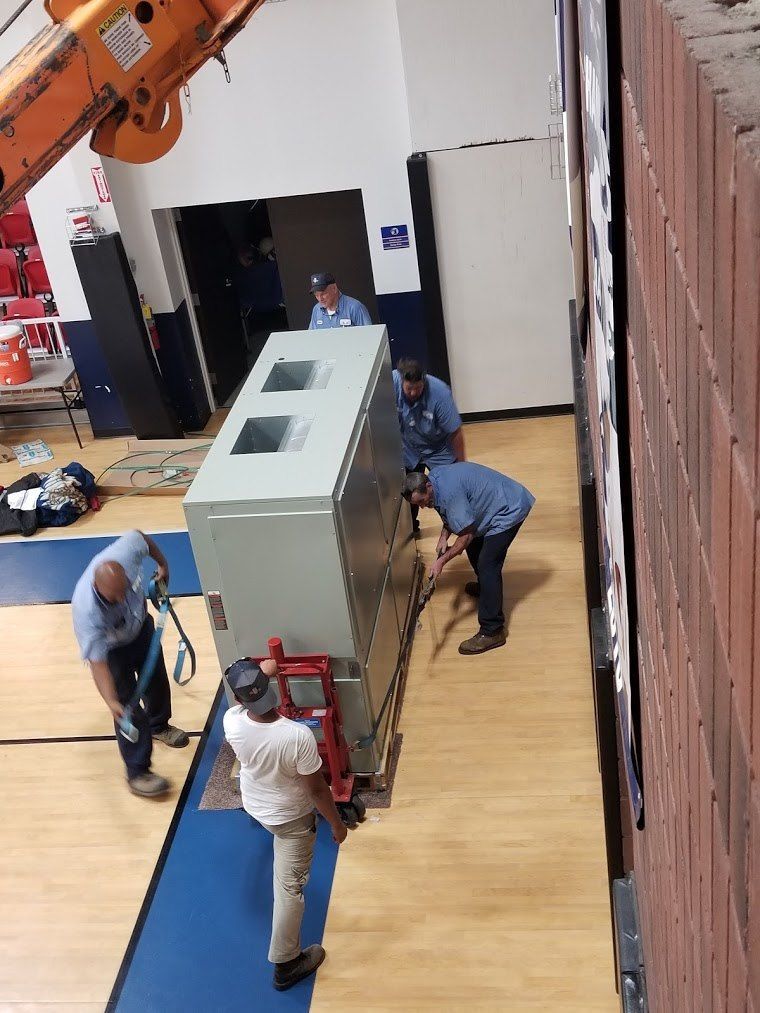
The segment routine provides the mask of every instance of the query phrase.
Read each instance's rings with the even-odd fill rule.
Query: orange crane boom
[[[152,162],[170,150],[180,135],[182,124],[179,91],[207,60],[217,56],[266,0],[45,0],[45,8],[52,21],[0,71],[0,215],[18,200],[89,131],[93,131],[91,146],[99,154],[134,163]]]

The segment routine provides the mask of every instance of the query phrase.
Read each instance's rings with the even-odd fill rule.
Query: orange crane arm
[[[169,151],[180,135],[182,124],[179,90],[208,59],[219,55],[224,47],[243,27],[265,0],[44,0],[51,22],[0,71],[0,214],[18,200],[89,131],[93,131],[91,147],[100,154],[135,163],[151,162]]]

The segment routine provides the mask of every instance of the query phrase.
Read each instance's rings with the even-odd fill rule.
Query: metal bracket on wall
[[[84,245],[95,245],[100,237],[106,234],[106,230],[98,224],[95,216],[99,209],[99,205],[90,205],[66,208],[66,226],[68,239],[71,246]]]
[[[613,884],[613,899],[615,930],[615,939],[619,981],[618,985],[623,1013],[647,1013],[648,1005],[645,969],[639,924],[634,875],[630,874],[624,878],[615,880]]]
[[[548,136],[550,145],[551,167],[551,179],[556,180],[565,180],[565,157],[562,82],[559,74],[550,74],[549,79],[549,109],[551,120],[548,125]]]
[[[562,121],[561,122],[548,124],[549,139],[551,159],[551,178],[554,180],[565,180],[565,160],[564,129]]]
[[[550,115],[555,118],[562,116],[563,110],[562,83],[559,75],[557,73],[549,75]]]

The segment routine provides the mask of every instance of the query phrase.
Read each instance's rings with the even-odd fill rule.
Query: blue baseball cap
[[[269,678],[262,670],[259,664],[247,658],[243,658],[236,661],[229,666],[224,674],[227,683],[235,698],[255,714],[262,715],[277,707],[277,698],[274,690],[271,686]]]

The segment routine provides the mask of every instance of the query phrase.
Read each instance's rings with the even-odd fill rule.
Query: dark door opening
[[[359,189],[271,199],[267,202],[273,237],[276,247],[291,330],[308,328],[314,299],[309,290],[309,276],[315,272],[332,272],[341,291],[360,300],[367,308],[373,321],[379,320],[362,194]]]
[[[367,307],[373,320],[377,320],[377,305],[361,190],[344,191],[178,208],[177,227],[216,403],[218,407],[230,406],[272,332],[307,329],[315,299],[309,290],[309,276],[316,271],[332,271],[342,291],[361,300]]]
[[[275,264],[257,252],[262,239],[271,234],[264,202],[247,202],[234,204],[202,205],[179,209],[177,228],[216,404],[219,408],[231,404],[265,341],[260,333],[288,329]],[[271,274],[274,267],[275,285],[274,302],[265,314],[258,312],[262,297],[256,293],[256,282],[262,271]],[[250,213],[257,205],[263,209],[263,216]]]

